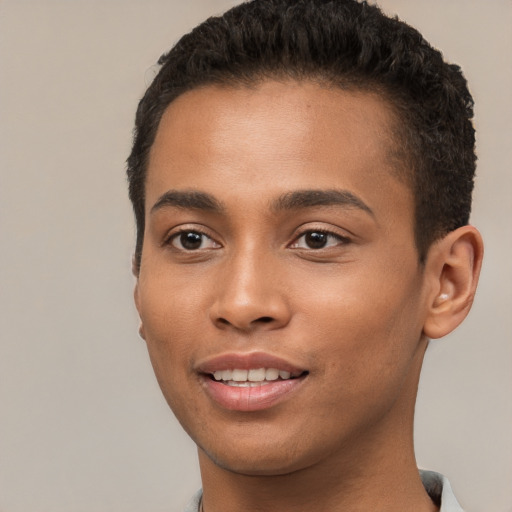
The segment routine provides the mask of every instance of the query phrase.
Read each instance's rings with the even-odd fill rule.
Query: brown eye
[[[295,240],[295,241],[290,247],[294,249],[305,249],[318,250],[345,245],[350,243],[350,239],[334,233],[326,231],[314,230],[310,230],[305,232]]]
[[[194,232],[186,232],[181,234],[179,238],[182,247],[188,250],[194,250],[200,248],[202,243],[202,235],[198,233]]]
[[[211,249],[221,247],[216,242],[206,235],[198,231],[190,230],[186,231],[182,231],[172,236],[170,241],[171,245],[178,249],[188,251],[193,251],[203,249]]]
[[[312,231],[304,235],[304,241],[307,246],[312,249],[319,249],[325,247],[328,241],[328,235],[325,233]]]

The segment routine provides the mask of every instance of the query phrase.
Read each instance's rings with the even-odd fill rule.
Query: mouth
[[[284,360],[267,354],[257,353],[250,354],[232,354],[221,356],[207,361],[198,368],[200,380],[207,395],[216,405],[226,410],[247,412],[267,409],[291,398],[302,386],[309,374],[308,370],[302,369]]]
[[[266,385],[278,381],[283,381],[300,378],[308,373],[307,371],[297,372],[293,373],[286,370],[280,370],[275,368],[239,369],[216,370],[213,374],[209,374],[210,378],[223,384],[234,387],[256,387]]]

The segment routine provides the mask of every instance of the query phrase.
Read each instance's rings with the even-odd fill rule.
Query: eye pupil
[[[308,247],[315,249],[323,248],[327,244],[328,235],[321,232],[317,232],[313,231],[306,234],[305,237],[305,241]]]
[[[185,249],[192,250],[200,248],[202,241],[202,234],[195,232],[185,232],[180,234],[180,243]]]

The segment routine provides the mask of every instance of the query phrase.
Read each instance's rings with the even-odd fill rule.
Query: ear
[[[135,282],[134,291],[134,300],[136,308],[140,317],[139,296],[139,266],[137,265],[137,261],[135,255],[133,255],[132,258],[132,273],[136,280]]]
[[[133,276],[138,279],[140,271],[140,265],[138,262],[136,255],[134,254],[132,257],[132,263],[131,267]]]
[[[423,329],[423,333],[429,338],[439,338],[453,331],[466,317],[472,305],[479,277],[483,255],[483,240],[477,229],[468,225],[459,228],[449,233],[431,247],[427,256],[425,272],[428,274],[427,278],[431,283],[427,306],[428,310]]]
[[[144,341],[145,339],[144,327],[142,322],[140,305],[139,284],[139,265],[137,265],[135,255],[132,258],[132,272],[136,280],[134,288],[134,302],[140,318],[139,335]]]

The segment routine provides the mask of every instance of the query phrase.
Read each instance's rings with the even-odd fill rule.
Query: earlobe
[[[439,338],[451,332],[465,319],[472,305],[478,281],[483,255],[483,244],[481,236],[477,229],[472,226],[467,225],[450,232],[442,239],[434,244],[427,257],[426,268],[432,283],[431,290],[431,295],[428,299],[428,309],[423,331],[428,338]]]
[[[140,318],[140,323],[138,332],[140,337],[145,341],[145,336],[144,327],[141,316],[140,302],[139,291],[139,268],[136,262],[135,255],[132,259],[132,272],[136,279],[134,290],[133,295],[134,293],[134,302]]]
[[[139,296],[139,268],[136,262],[135,254],[132,258],[132,273],[136,279],[133,293],[135,305],[140,317]]]
[[[140,322],[139,328],[138,332],[141,339],[146,340],[145,334],[144,325],[142,321],[140,305],[139,300],[140,300],[139,295],[139,290],[138,279],[137,281],[134,288],[134,300],[136,308],[139,314]]]
[[[131,267],[132,269],[132,273],[135,278],[138,278],[140,269],[135,253],[132,257],[132,263]]]

